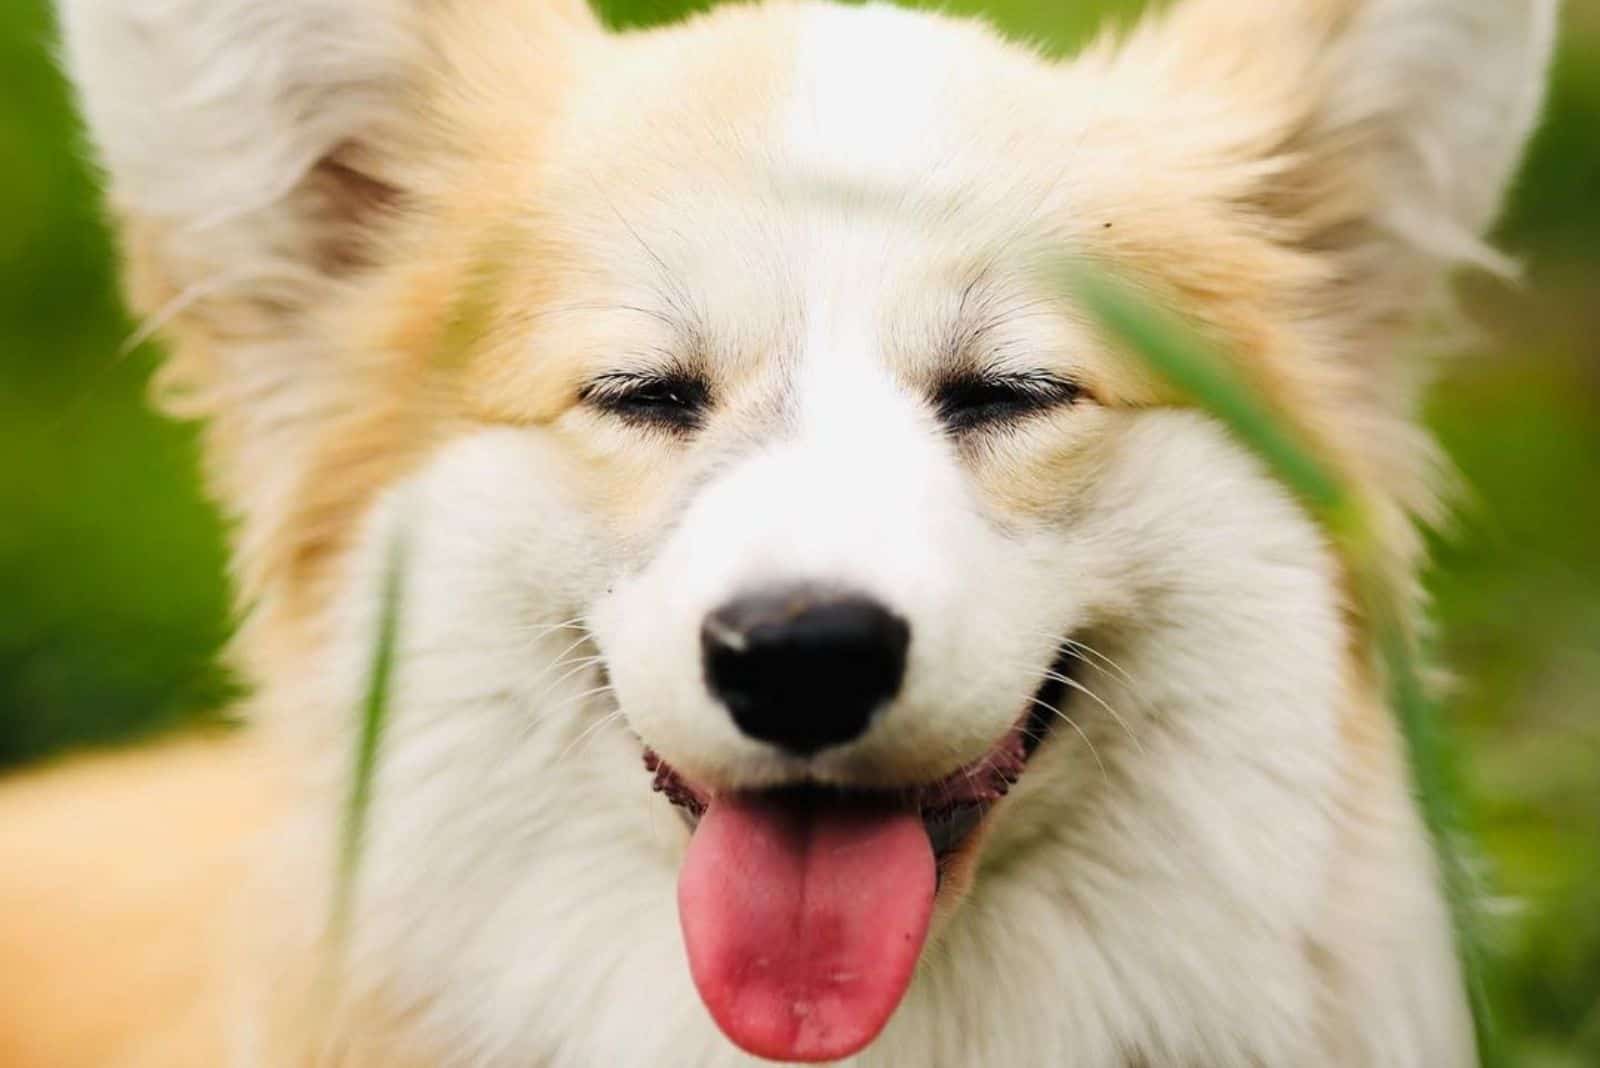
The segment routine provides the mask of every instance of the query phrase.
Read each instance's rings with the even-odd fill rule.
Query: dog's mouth
[[[1006,736],[984,756],[937,781],[917,787],[888,790],[847,790],[817,785],[803,785],[772,791],[767,795],[774,803],[798,810],[830,805],[913,809],[920,815],[942,875],[970,840],[987,813],[1018,782],[1030,758],[1062,719],[1061,708],[1069,692],[1071,672],[1078,658],[1067,652],[1056,661],[1021,716]],[[653,774],[653,789],[670,800],[691,830],[696,830],[710,803],[710,794],[686,779],[651,749],[644,750],[645,768]]]
[[[686,779],[650,750],[644,755],[656,789],[675,804],[695,831],[679,877],[679,913],[693,978],[708,1009],[729,1040],[757,1056],[788,1062],[826,1062],[853,1055],[876,1038],[904,996],[927,935],[936,897],[948,873],[972,853],[987,815],[1021,778],[1029,761],[1058,723],[1077,657],[1063,652],[1009,732],[978,760],[922,787],[875,790],[800,785],[772,791],[712,795]]]

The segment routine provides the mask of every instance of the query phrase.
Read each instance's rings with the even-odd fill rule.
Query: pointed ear
[[[1181,0],[1167,17],[1138,31],[1111,61],[1121,76],[1160,82],[1172,137],[1190,157],[1173,163],[1225,175],[1230,200],[1285,243],[1319,258],[1326,280],[1323,313],[1337,338],[1366,346],[1384,331],[1373,328],[1411,319],[1444,268],[1465,261],[1501,271],[1510,266],[1483,242],[1541,110],[1559,0]]]
[[[406,0],[294,0],[270,4],[230,0],[153,3],[136,0],[63,0],[60,9],[65,55],[80,92],[81,106],[110,179],[113,198],[132,214],[196,229],[215,229],[243,216],[285,205],[309,173],[335,155],[342,145],[382,138],[384,125],[393,121],[393,103],[420,68],[419,4]]]
[[[209,418],[208,458],[215,489],[247,523],[296,478],[320,420],[349,400],[349,366],[371,355],[336,352],[317,327],[370,262],[384,235],[416,211],[432,156],[461,159],[462,124],[435,120],[440,97],[466,96],[492,83],[505,98],[505,108],[490,119],[502,129],[549,102],[533,97],[557,79],[568,40],[598,29],[583,0],[58,0],[64,56],[108,182],[108,198],[122,233],[134,309],[162,332],[173,350],[156,385],[173,410]]]

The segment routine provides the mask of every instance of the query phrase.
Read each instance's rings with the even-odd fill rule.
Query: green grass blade
[[[1068,275],[1069,290],[1104,332],[1170,384],[1227,424],[1324,522],[1336,518],[1342,525],[1352,502],[1344,487],[1307,445],[1256,394],[1227,361],[1221,358],[1196,332],[1171,313],[1163,312],[1138,296],[1132,288],[1100,273],[1078,268]]]
[[[378,759],[388,714],[401,610],[406,551],[403,535],[395,534],[390,543],[382,579],[379,617],[364,697],[349,786],[343,811],[332,929],[339,940],[347,929],[369,814]]]

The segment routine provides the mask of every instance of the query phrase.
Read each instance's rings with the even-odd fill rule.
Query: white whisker
[[[594,666],[601,658],[597,656],[581,658],[563,673],[547,685],[530,703],[537,705],[554,690],[564,682],[579,673]],[[562,666],[560,660],[544,673],[558,666]]]
[[[1143,755],[1143,745],[1124,718],[1106,701],[1085,685],[1074,679],[1053,671],[1046,671],[1044,677],[1058,682],[1077,692],[1082,693],[1097,704],[1115,720]]]
[[[1085,643],[1079,640],[1068,638],[1061,643],[1073,652],[1091,657],[1098,662],[1093,665],[1100,670],[1115,674],[1125,684],[1132,685],[1132,679],[1126,670],[1108,656]]]
[[[1058,647],[1078,655],[1078,659],[1088,662],[1093,667],[1106,674],[1113,674],[1123,682],[1132,686],[1132,677],[1120,664],[1099,650],[1078,639],[1060,636],[1059,632],[1035,629],[1031,631],[1033,636],[1045,639],[1053,643]]]
[[[554,659],[553,666],[562,663],[567,656],[584,644],[589,641],[589,635],[584,634],[562,650]]]
[[[615,691],[608,683],[598,686],[567,697],[546,709],[541,710],[538,714],[529,724],[524,734],[533,729],[537,724],[545,722],[554,715],[563,711],[569,707],[601,694]],[[620,713],[621,709],[618,707],[613,710]]]
[[[622,710],[618,708],[605,715],[585,729],[559,754],[555,762],[559,764],[564,762],[577,748],[583,742],[596,732],[610,724],[622,718]]]
[[[1034,696],[1032,703],[1052,713],[1067,723],[1087,745],[1099,769],[1103,780],[1107,778],[1107,769],[1097,749],[1088,735],[1074,720],[1059,709]]]
[[[585,634],[573,642],[559,653],[534,676],[534,681],[541,680],[557,669],[572,662],[567,658],[589,640],[589,636]],[[578,659],[581,666],[601,660],[598,655]],[[550,684],[550,689],[557,685],[571,674],[570,672]],[[533,700],[540,700],[549,692],[549,687]]]
[[[168,301],[140,323],[118,350],[118,358],[125,358],[154,337],[192,307],[202,301],[236,287],[241,287],[256,278],[261,272],[236,270],[218,274],[207,280],[190,285]]]
[[[569,629],[586,630],[581,617],[575,617],[561,622],[544,624],[520,624],[516,629],[533,636],[542,636],[556,631]]]

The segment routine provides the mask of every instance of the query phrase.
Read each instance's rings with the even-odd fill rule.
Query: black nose
[[[872,599],[798,590],[740,598],[711,613],[702,627],[701,641],[707,684],[745,734],[802,756],[850,741],[864,733],[874,712],[898,692],[903,678],[910,632],[906,622]]]

